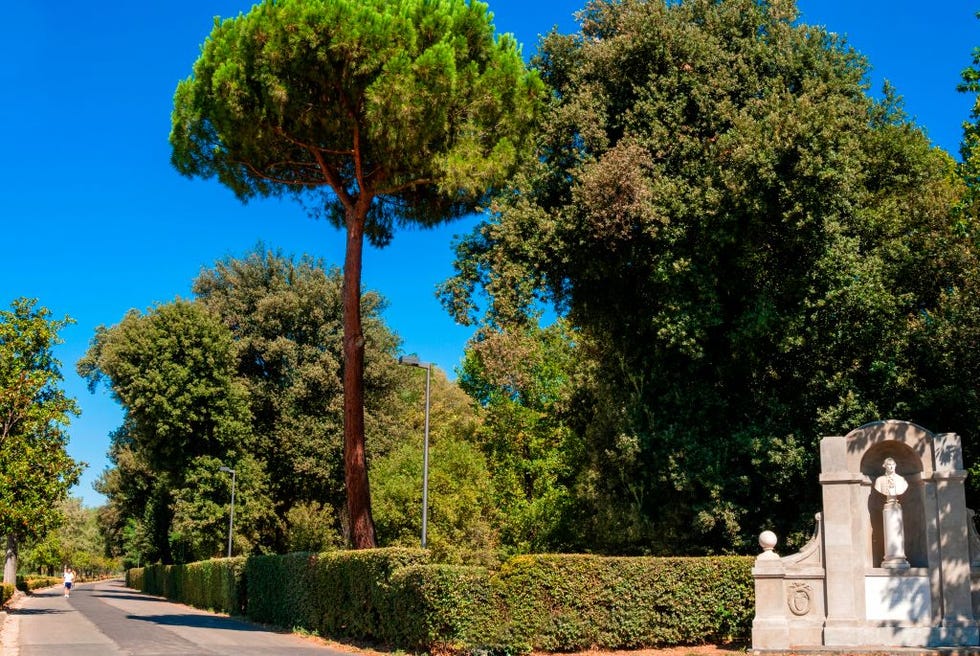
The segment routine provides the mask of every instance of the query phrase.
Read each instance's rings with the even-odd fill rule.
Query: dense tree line
[[[13,583],[17,573],[19,548],[25,541],[41,539],[63,521],[58,504],[68,498],[68,490],[78,481],[83,465],[70,457],[66,449],[71,418],[79,413],[76,402],[62,391],[61,363],[55,358],[53,350],[60,341],[59,332],[74,321],[70,318],[54,319],[50,310],[38,304],[37,299],[18,298],[13,301],[9,310],[0,310],[0,535],[4,539],[5,553],[3,583]]]
[[[236,470],[234,553],[321,550],[351,545],[343,474],[342,274],[307,256],[298,260],[259,248],[241,258],[227,258],[202,271],[193,285],[194,300],[179,300],[130,313],[114,326],[100,328],[78,367],[93,387],[104,382],[125,410],[123,425],[112,435],[111,466],[101,477],[97,487],[110,500],[102,515],[115,550],[130,560],[183,562],[225,554],[231,479],[220,467]],[[395,359],[399,341],[381,319],[383,302],[376,293],[366,293],[361,306],[366,341],[365,400],[368,458],[379,473],[374,490],[379,506],[380,538],[387,544],[417,544],[421,519],[421,439],[422,387]],[[479,490],[486,477],[482,454],[464,440],[478,420],[464,396],[438,373],[433,394],[434,447],[443,451],[432,470],[433,544],[449,556],[464,547],[487,551],[495,541],[484,516],[492,512]]]
[[[456,216],[494,192],[485,221],[457,243],[457,273],[440,291],[451,314],[477,327],[455,382],[433,372],[429,545],[445,560],[491,560],[501,552],[596,551],[610,554],[754,551],[755,536],[766,527],[801,543],[819,507],[818,440],[873,420],[908,419],[936,431],[960,432],[972,476],[968,493],[974,507],[980,502],[980,260],[977,253],[976,124],[967,124],[961,163],[935,147],[903,111],[896,90],[868,88],[868,62],[841,38],[800,22],[793,0],[591,0],[580,15],[581,31],[549,34],[532,62],[535,72],[508,71],[528,96],[496,96],[498,80],[481,82],[491,118],[504,109],[525,113],[511,127],[516,146],[494,150],[486,172],[468,169],[493,145],[466,143],[473,125],[459,116],[421,114],[402,126],[386,126],[363,143],[381,176],[388,161],[407,188],[357,176],[347,139],[380,116],[381,108],[341,123],[332,109],[309,113],[297,81],[276,68],[289,59],[301,63],[316,29],[261,53],[222,50],[243,29],[242,44],[283,17],[262,4],[250,20],[219,24],[194,74],[178,91],[173,136],[177,166],[187,174],[219,177],[243,198],[327,186],[326,214],[356,237],[385,243],[395,222],[428,224]],[[307,256],[297,260],[263,249],[226,259],[200,272],[192,298],[131,312],[113,326],[100,328],[78,369],[93,386],[104,382],[126,411],[99,485],[109,504],[98,512],[112,552],[133,561],[184,561],[224,554],[232,467],[236,474],[235,553],[417,543],[421,514],[422,386],[417,371],[395,365],[400,341],[382,320],[383,301],[342,274]],[[366,67],[382,89],[418,90],[419,59],[438,61],[463,43],[438,41],[402,60],[407,69]],[[518,162],[519,136],[537,109],[538,78],[552,91],[537,133],[536,151],[504,185],[502,175]],[[351,506],[351,438],[371,473]],[[464,33],[486,35],[486,6],[472,2]],[[298,3],[277,3],[290,19],[323,21]],[[389,102],[363,78],[349,88],[374,102]],[[964,92],[979,92],[978,60],[964,72]],[[407,145],[423,133],[440,135],[438,151]],[[251,66],[272,86],[248,85],[235,77]],[[459,119],[449,132],[425,132],[428,120]],[[364,410],[351,433],[351,398]],[[433,176],[412,187],[413,165]],[[240,71],[221,67],[222,58],[246,64]],[[226,86],[197,83],[227,74]],[[352,28],[349,44],[372,35]],[[323,174],[356,176],[338,185]]]
[[[980,414],[977,405],[977,217],[954,161],[902,113],[900,100],[887,87],[878,100],[868,94],[868,63],[840,37],[798,22],[795,2],[592,0],[581,14],[581,33],[544,39],[534,64],[555,93],[539,137],[539,159],[525,166],[510,190],[498,196],[486,221],[457,245],[457,274],[442,289],[447,306],[458,318],[482,324],[462,380],[492,413],[488,437],[497,492],[530,511],[538,503],[552,522],[529,521],[524,536],[536,548],[696,554],[705,551],[751,550],[758,531],[772,527],[798,544],[812,530],[812,512],[819,509],[818,441],[824,435],[844,433],[872,419],[906,418],[934,430],[964,435],[967,462],[980,472]],[[551,360],[555,371],[538,370],[516,349],[550,349],[557,335],[535,328],[542,307],[553,307],[567,322],[564,340],[570,354]],[[540,396],[541,384],[557,384],[560,394]],[[543,544],[532,539],[531,523],[549,536]]]

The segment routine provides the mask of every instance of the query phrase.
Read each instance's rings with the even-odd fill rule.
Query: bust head
[[[874,485],[875,490],[882,494],[889,497],[896,497],[903,494],[908,488],[908,484],[903,477],[896,472],[897,463],[893,458],[889,457],[882,462],[885,473],[877,478]]]

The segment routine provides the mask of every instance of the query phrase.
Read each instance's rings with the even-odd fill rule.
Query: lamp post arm
[[[230,473],[232,474],[232,484],[230,510],[229,518],[228,539],[227,557],[232,558],[232,543],[234,519],[235,498],[236,488],[236,470],[226,466],[219,467],[219,471]]]
[[[427,543],[428,488],[429,448],[430,400],[430,386],[432,363],[421,361],[418,356],[413,354],[398,357],[398,363],[402,365],[422,368],[426,369],[425,408],[425,415],[423,453],[423,475],[422,508],[421,547],[426,549]]]
[[[231,506],[229,522],[228,551],[228,558],[232,558],[232,541],[234,520],[236,485],[236,471],[232,469],[232,483]]]
[[[426,372],[426,380],[424,426],[423,463],[423,496],[422,503],[423,507],[421,537],[421,547],[426,549],[427,541],[428,490],[429,451],[430,402],[430,387],[431,365],[425,366]]]

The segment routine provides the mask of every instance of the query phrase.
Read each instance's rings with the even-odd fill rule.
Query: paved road
[[[37,591],[21,600],[9,614],[0,631],[0,655],[5,656],[242,656],[350,656],[295,635],[276,633],[245,622],[213,614],[139,593],[124,586],[121,580],[77,585],[70,598],[66,599],[60,587]]]

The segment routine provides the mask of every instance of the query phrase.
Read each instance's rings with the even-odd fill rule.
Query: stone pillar
[[[757,558],[752,571],[755,586],[756,612],[752,626],[752,649],[771,650],[787,649],[790,647],[789,628],[784,591],[785,569],[779,557],[773,550],[776,543],[776,535],[769,531],[765,531],[760,535],[759,542],[764,551]]]
[[[828,646],[853,646],[861,644],[859,628],[864,624],[865,611],[864,594],[864,561],[855,555],[861,554],[864,541],[860,537],[863,517],[857,515],[861,510],[859,491],[863,476],[848,471],[846,439],[840,436],[829,436],[821,440],[821,472],[820,479],[823,495],[823,518],[826,580],[827,618],[824,624],[824,644]]]
[[[936,496],[941,563],[944,641],[948,644],[973,645],[980,643],[980,636],[973,613],[969,546],[968,517],[965,501],[964,483],[967,474],[963,466],[959,435],[948,433],[935,436],[936,467],[933,476],[936,486]]]
[[[882,512],[884,539],[884,556],[881,566],[886,569],[900,570],[909,569],[910,565],[906,558],[904,540],[904,532],[903,511],[901,505],[896,498],[890,496],[884,504]]]

